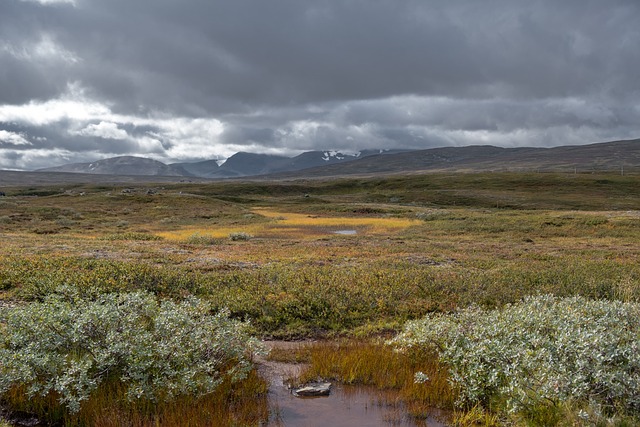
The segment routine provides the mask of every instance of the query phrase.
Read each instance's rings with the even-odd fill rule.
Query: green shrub
[[[246,241],[250,240],[253,236],[247,233],[243,232],[234,232],[229,235],[229,239],[233,241]]]
[[[449,366],[452,382],[459,388],[460,404],[497,405],[511,412],[538,410],[546,405],[557,407],[560,403],[570,402],[586,409],[583,413],[637,413],[640,407],[640,304],[614,301],[594,301],[582,297],[558,298],[552,296],[526,297],[522,302],[506,306],[500,310],[486,311],[474,306],[450,315],[434,314],[407,324],[404,331],[392,343],[400,347],[425,347],[437,351],[441,360]]]
[[[44,301],[0,310],[0,394],[22,389],[31,398],[44,398],[54,394],[70,413],[78,412],[81,406],[101,384],[111,381],[122,383],[126,390],[125,395],[129,401],[167,402],[182,396],[199,396],[213,391],[225,380],[236,381],[243,378],[251,368],[250,351],[258,349],[256,341],[247,334],[247,324],[229,319],[226,311],[211,316],[208,305],[195,298],[190,298],[178,303],[168,300],[159,302],[153,295],[145,292],[99,294],[93,298],[81,297],[73,288],[64,288],[57,293],[47,296]]]

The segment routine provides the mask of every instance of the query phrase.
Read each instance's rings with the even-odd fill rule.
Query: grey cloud
[[[300,1],[262,2],[243,0],[231,2],[194,1],[188,2],[160,1],[84,0],[76,7],[49,7],[32,21],[23,15],[34,12],[34,5],[13,9],[19,20],[37,31],[52,31],[66,47],[85,60],[71,73],[72,78],[81,79],[103,96],[137,107],[142,101],[170,109],[188,108],[190,112],[237,108],[246,103],[280,105],[339,100],[379,98],[401,94],[450,95],[466,97],[507,96],[544,97],[614,90],[630,81],[632,74],[619,67],[638,64],[637,43],[640,39],[634,24],[640,16],[633,2],[564,1],[560,2],[488,1],[480,5],[469,2],[380,1],[316,2],[312,5]]]
[[[0,0],[0,108],[64,98],[73,84],[83,88],[87,99],[106,107],[114,117],[67,118],[26,129],[26,135],[45,135],[47,140],[34,140],[20,150],[57,149],[74,153],[148,153],[165,158],[191,158],[239,149],[289,152],[319,148],[393,148],[476,143],[549,145],[566,142],[589,142],[638,136],[640,85],[636,75],[640,65],[640,4],[635,0],[576,0],[552,1],[498,0],[478,1],[418,0],[282,1],[223,0],[82,0],[44,4],[36,1]],[[97,130],[76,133],[107,120],[129,136],[121,139],[99,138]],[[182,133],[177,125],[157,125],[150,119],[164,115],[187,123],[190,132]],[[186,120],[219,120],[223,129],[218,136],[214,126]],[[0,129],[10,131],[8,123],[0,123]]]
[[[271,128],[251,127],[247,126],[239,125],[237,126],[230,126],[225,130],[221,136],[222,141],[227,143],[243,145],[244,144],[248,145],[257,143],[267,145],[273,142],[276,138],[274,130]]]

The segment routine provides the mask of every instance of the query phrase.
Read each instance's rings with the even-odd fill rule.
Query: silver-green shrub
[[[247,241],[253,238],[253,236],[247,233],[243,232],[235,232],[229,234],[229,239],[233,241]]]
[[[178,396],[187,395],[199,396],[213,391],[225,379],[235,381],[244,377],[251,370],[250,352],[258,349],[258,344],[248,333],[246,324],[230,319],[225,311],[212,316],[209,306],[196,298],[189,298],[181,302],[159,301],[151,294],[143,292],[98,295],[91,299],[81,297],[71,289],[47,297],[44,301],[16,307],[0,309],[0,393],[4,393],[14,387],[25,386],[29,396],[44,395],[55,391],[60,397],[60,401],[73,413],[79,410],[81,405],[103,381],[121,381],[127,388],[126,397],[131,400],[168,401]]]
[[[431,314],[421,320],[409,322],[401,334],[391,342],[400,348],[421,347],[433,349],[450,369],[450,378],[460,391],[460,404],[487,404],[496,398],[506,404],[506,409],[513,412],[546,403],[575,402],[595,413],[605,410],[635,413],[640,410],[640,304],[615,301],[593,301],[581,297],[561,298],[547,295],[527,298],[518,304],[508,305],[501,310],[486,311],[474,306],[449,315]]]

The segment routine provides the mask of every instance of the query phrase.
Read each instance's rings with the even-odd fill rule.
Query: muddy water
[[[382,427],[396,426],[401,427],[443,427],[447,425],[438,420],[436,411],[433,418],[425,420],[415,420],[407,414],[402,404],[389,392],[382,392],[371,387],[333,384],[330,395],[325,397],[303,398],[293,396],[286,384],[287,379],[299,375],[303,365],[283,363],[261,360],[260,371],[270,382],[269,396],[270,400],[270,417],[265,427],[339,427],[343,426]]]

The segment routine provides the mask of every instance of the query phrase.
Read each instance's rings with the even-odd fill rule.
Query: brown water
[[[434,409],[434,417],[423,420],[417,420],[409,416],[402,404],[392,392],[384,392],[371,387],[333,384],[330,395],[325,397],[303,398],[293,396],[286,384],[286,380],[299,374],[303,366],[298,364],[282,363],[262,360],[260,364],[260,371],[270,382],[269,394],[270,402],[270,417],[265,427],[338,427],[347,426],[370,427],[387,427],[391,426],[404,427],[443,427],[447,425],[437,419],[440,414]]]
[[[384,396],[379,395],[378,391],[368,387],[336,385],[332,387],[331,396],[310,398],[296,398],[284,387],[272,386],[270,390],[271,408],[271,415],[267,426],[323,427],[354,426],[387,427],[391,426],[406,427],[426,426],[433,427],[441,427],[446,425],[434,418],[424,420],[416,420],[409,416],[400,403],[389,403]]]

